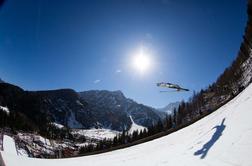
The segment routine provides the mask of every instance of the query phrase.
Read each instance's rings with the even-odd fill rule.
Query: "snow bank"
[[[9,155],[13,155],[17,156],[17,152],[14,139],[12,137],[5,135],[4,134],[3,141],[3,149],[4,153],[8,154]]]
[[[201,120],[185,128],[167,136],[145,143],[124,149],[97,155],[66,159],[41,159],[18,157],[14,155],[3,152],[2,155],[7,166],[16,166],[20,165],[29,166],[58,166],[71,166],[73,165],[78,166],[82,165],[89,166],[130,166],[134,165],[155,166],[163,166],[168,165],[175,166],[190,165],[197,166],[201,165],[214,166],[220,165],[222,166],[235,165],[252,166],[252,159],[251,155],[252,151],[252,123],[251,119],[252,115],[252,84],[244,90],[244,91],[231,101],[213,113]]]

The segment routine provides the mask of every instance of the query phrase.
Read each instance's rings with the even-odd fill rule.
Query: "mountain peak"
[[[114,94],[125,98],[125,97],[122,91],[118,90],[112,92],[114,93]]]
[[[170,103],[166,106],[162,108],[157,109],[162,112],[166,112],[168,114],[172,114],[175,107],[177,109],[179,106],[180,102],[178,101],[176,102],[174,102]]]
[[[5,83],[1,78],[0,79],[0,83]]]
[[[90,91],[86,91],[80,92],[81,96],[90,96],[90,95],[94,97],[95,96],[96,98],[103,99],[111,97],[116,98],[120,100],[122,100],[126,99],[126,98],[123,93],[122,91],[118,90],[114,91],[102,90],[88,90]]]
[[[157,123],[160,117],[153,108],[146,106],[142,104],[139,104],[128,98],[124,96],[123,92],[119,90],[114,91],[100,90],[93,90],[89,91],[80,92],[80,97],[88,103],[88,109],[92,111],[96,118],[98,122],[102,124],[104,128],[109,128],[115,130],[119,130],[121,131],[126,128],[130,128],[132,122],[130,120],[129,116],[131,116],[138,125],[147,127],[153,124]]]

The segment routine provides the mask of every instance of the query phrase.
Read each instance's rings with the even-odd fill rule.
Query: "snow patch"
[[[21,148],[17,150],[18,155],[21,156],[25,157],[29,157],[29,155],[27,151]]]
[[[52,122],[54,123],[50,123],[57,128],[61,129],[64,128],[64,125],[58,124],[60,123]]]
[[[81,124],[76,120],[75,115],[71,110],[70,113],[70,117],[68,119],[68,126],[71,128],[82,128],[82,124]]]
[[[41,136],[37,135],[35,137],[34,135],[34,140],[32,141],[39,143],[43,145],[47,145],[50,146],[51,145],[49,139],[47,139]]]
[[[10,112],[9,110],[8,107],[6,107],[0,106],[0,110],[1,110],[7,113],[8,115]]]
[[[146,129],[147,131],[147,128],[137,124],[134,122],[132,117],[130,116],[131,121],[132,123],[131,127],[128,131],[128,134],[133,134],[134,131],[136,131],[140,132],[145,130]]]
[[[85,106],[78,100],[76,100],[76,104],[80,105],[81,106]]]
[[[86,143],[82,143],[74,144],[79,147],[83,147],[91,145],[96,146],[96,143],[94,143],[84,142]]]

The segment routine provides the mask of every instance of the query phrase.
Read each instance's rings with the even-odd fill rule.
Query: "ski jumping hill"
[[[234,165],[243,165],[245,166],[252,165],[252,160],[251,156],[252,150],[252,123],[251,119],[252,115],[252,83],[248,87],[232,100],[208,116],[185,128],[164,137],[148,142],[127,148],[106,153],[96,155],[64,159],[40,159],[23,157],[8,153],[9,150],[1,152],[2,158],[4,163],[0,164],[7,166],[16,166],[20,165],[25,166],[71,166],[73,165],[78,166],[82,165],[89,166],[102,166],[106,165],[113,166],[130,166],[134,165],[155,166],[171,165],[174,166],[192,165],[196,166],[200,165],[213,166],[219,165],[223,166]],[[8,145],[4,145],[4,147],[8,147]]]

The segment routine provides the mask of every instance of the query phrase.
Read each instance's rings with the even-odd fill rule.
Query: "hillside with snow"
[[[21,157],[9,152],[9,149],[1,153],[5,166],[15,166],[19,165],[30,166],[34,165],[39,166],[55,166],[59,165],[62,166],[81,165],[85,164],[87,166],[98,166],[102,165],[117,166],[146,165],[144,166],[163,165],[195,165],[193,166],[202,165],[214,166],[219,165],[225,166],[232,165],[251,165],[252,161],[251,155],[252,149],[252,123],[251,119],[252,113],[252,83],[248,87],[232,100],[208,116],[185,128],[164,137],[128,148],[123,149],[101,154],[89,156],[66,159],[40,159]],[[4,145],[4,147],[11,147],[8,145]],[[14,144],[12,142],[6,144]]]
[[[71,129],[80,129],[103,128],[119,131],[123,131],[125,129],[129,129],[131,125],[131,121],[128,115],[131,115],[136,123],[149,128],[152,124],[156,124],[159,120],[164,118],[166,114],[155,109],[136,102],[124,96],[124,94],[120,91],[108,91],[104,90],[100,91],[96,90],[91,91],[77,92],[72,89],[62,89],[38,91],[27,91],[17,86],[7,83],[0,83],[0,116],[5,116],[5,112],[10,115],[9,119],[6,117],[3,127],[8,127],[12,126],[17,129],[25,131],[29,128],[30,133],[36,130],[45,131],[52,126],[59,128],[68,127]]]
[[[132,124],[129,130],[128,131],[129,134],[133,134],[134,132],[135,131],[140,132],[146,130],[147,130],[147,128],[140,125],[136,124],[131,116],[130,117]]]

